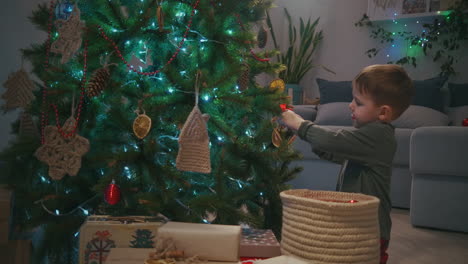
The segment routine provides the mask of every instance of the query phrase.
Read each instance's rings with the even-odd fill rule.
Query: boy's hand
[[[280,123],[285,126],[286,126],[290,129],[297,131],[304,120],[303,118],[292,111],[288,110],[287,109],[284,113],[283,111],[281,118]]]

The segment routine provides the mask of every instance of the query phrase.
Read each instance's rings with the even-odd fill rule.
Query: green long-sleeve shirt
[[[348,160],[348,164],[344,173],[344,178],[342,187],[342,191],[349,192],[356,192],[374,196],[380,199],[379,212],[379,220],[381,237],[388,240],[390,238],[391,222],[390,214],[391,208],[390,187],[392,168],[392,163],[396,149],[396,142],[394,134],[394,128],[390,124],[379,122],[375,122],[367,124],[355,130],[346,130],[342,129],[335,131],[316,125],[313,122],[307,121],[302,122],[298,131],[298,136],[311,144],[314,152],[321,158],[337,163],[341,163],[345,160]]]

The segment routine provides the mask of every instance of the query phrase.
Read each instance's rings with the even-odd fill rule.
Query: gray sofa
[[[438,115],[432,112],[423,114],[426,108],[421,113],[419,108],[413,106],[394,124],[397,143],[397,149],[393,163],[391,190],[391,195],[393,207],[410,208],[412,225],[439,228],[460,231],[468,231],[468,206],[463,198],[468,197],[468,127],[458,127],[448,126],[449,117],[440,112],[439,120],[427,122],[422,115],[429,115],[431,120]],[[335,190],[338,174],[341,166],[321,159],[312,152],[310,144],[298,138],[294,143],[293,147],[302,154],[303,159],[295,162],[295,165],[305,168],[295,179],[290,182],[293,188],[303,188],[319,190]],[[304,118],[326,126],[331,129],[355,129],[350,126],[336,126],[323,118],[325,108],[320,109],[322,115],[317,117],[317,107],[312,105],[298,105],[293,110]],[[412,119],[411,115],[418,115],[422,118]],[[416,124],[408,126],[407,122]],[[436,124],[447,124],[440,126]]]
[[[466,201],[468,197],[468,127],[422,127],[416,129],[412,134],[410,144],[410,170],[412,177],[410,213],[412,225],[468,232],[468,205]]]

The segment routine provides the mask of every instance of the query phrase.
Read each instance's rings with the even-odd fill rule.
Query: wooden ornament
[[[202,114],[198,106],[199,96],[199,79],[201,75],[201,70],[197,71],[195,86],[195,105],[186,120],[181,130],[178,141],[179,143],[179,148],[176,160],[176,169],[183,171],[187,171],[203,173],[211,173],[210,147],[207,123],[210,117],[208,114]]]
[[[50,51],[54,53],[62,54],[61,62],[62,64],[67,63],[74,54],[76,52],[80,49],[82,41],[82,34],[85,23],[80,20],[80,12],[79,7],[75,5],[71,14],[68,20],[59,19],[55,23],[57,27],[58,34],[58,38],[51,44]]]
[[[281,93],[283,93],[285,89],[285,82],[281,79],[276,79],[272,81],[271,81],[269,85],[269,88],[272,90],[277,90]]]
[[[34,84],[24,69],[21,69],[16,72],[9,75],[8,80],[4,82],[4,86],[7,90],[2,96],[6,103],[2,107],[7,111],[12,110],[19,107],[22,108],[26,108],[35,97],[32,91],[34,90]]]
[[[150,131],[152,122],[150,117],[145,114],[142,114],[137,116],[133,123],[133,131],[135,135],[136,136],[140,139],[142,139],[146,137],[149,132]]]

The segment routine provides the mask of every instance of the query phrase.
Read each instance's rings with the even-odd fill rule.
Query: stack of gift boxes
[[[155,219],[144,217],[134,217],[118,218],[107,216],[90,216],[80,229],[80,249],[79,264],[143,264],[151,252],[155,251],[156,244],[163,239],[168,238],[172,239],[176,245],[187,257],[196,255],[209,263],[237,264],[242,262],[246,264],[255,260],[271,258],[281,255],[279,243],[271,230],[249,229],[243,229],[239,226],[229,225],[201,224],[192,223],[170,222],[164,223]]]

